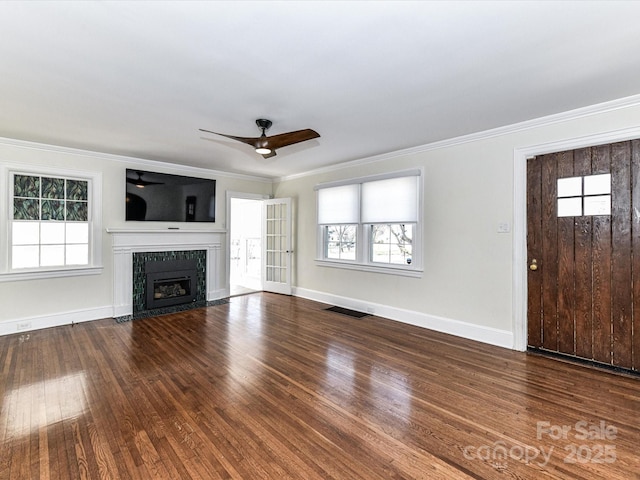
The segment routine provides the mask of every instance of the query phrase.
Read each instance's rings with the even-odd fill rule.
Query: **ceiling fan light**
[[[255,152],[262,155],[269,154],[271,153],[271,149],[264,147],[259,147],[255,149]]]

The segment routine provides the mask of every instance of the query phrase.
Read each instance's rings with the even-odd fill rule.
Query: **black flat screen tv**
[[[131,169],[126,169],[126,221],[190,222],[215,222],[216,198],[216,180]]]

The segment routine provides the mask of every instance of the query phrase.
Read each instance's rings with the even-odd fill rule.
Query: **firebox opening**
[[[194,302],[197,296],[197,272],[195,260],[166,260],[162,261],[151,261],[145,263],[146,283],[146,310],[148,310]]]
[[[154,299],[157,300],[167,298],[171,298],[187,296],[191,293],[191,279],[187,277],[182,278],[168,279],[154,282],[153,291]]]

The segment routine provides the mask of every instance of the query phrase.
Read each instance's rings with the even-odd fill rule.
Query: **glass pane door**
[[[291,260],[292,256],[291,245],[291,199],[287,198],[264,200],[264,220],[263,259],[263,290],[282,294],[291,295]]]

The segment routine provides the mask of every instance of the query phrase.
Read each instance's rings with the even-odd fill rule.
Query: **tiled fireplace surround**
[[[114,279],[114,308],[113,317],[118,318],[130,317],[134,314],[133,280],[134,275],[133,258],[133,253],[187,251],[202,250],[206,251],[206,301],[213,301],[228,296],[225,279],[225,265],[223,255],[223,247],[226,236],[226,231],[183,230],[179,229],[155,230],[109,229],[108,231],[112,236]]]

